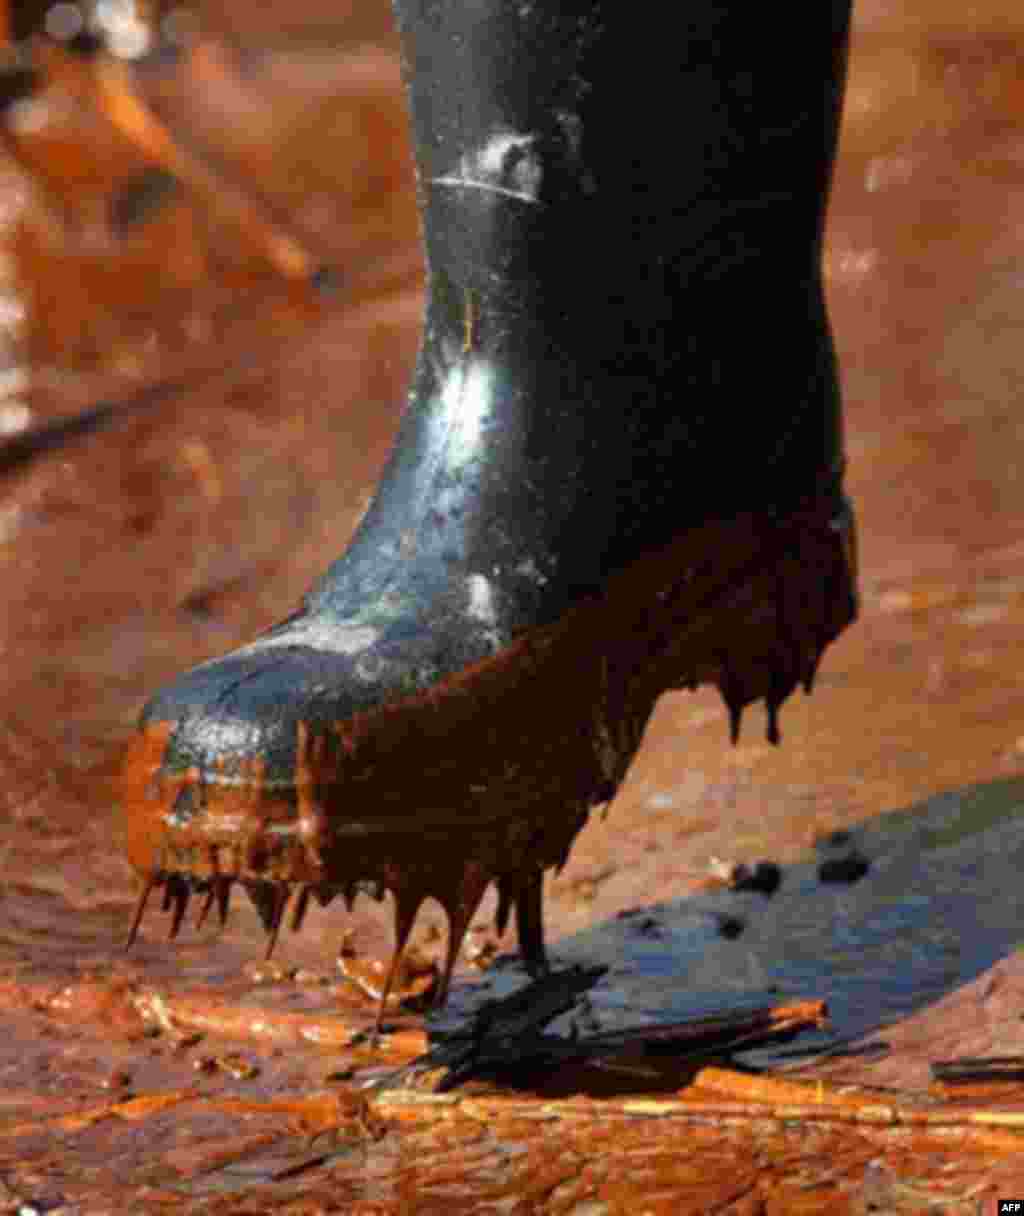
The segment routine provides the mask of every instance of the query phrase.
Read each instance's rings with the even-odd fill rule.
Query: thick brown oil
[[[136,85],[155,113],[191,137],[190,152],[259,207],[244,214],[194,178],[134,209],[152,162],[112,121],[81,68],[53,57],[45,88],[0,156],[0,432],[0,689],[0,840],[5,874],[0,909],[0,1173],[19,1203],[119,1198],[130,1211],[174,1211],[189,1197],[260,1194],[263,1211],[304,1196],[327,1212],[496,1211],[513,1196],[527,1212],[684,1211],[749,1201],[748,1211],[833,1211],[873,1193],[884,1210],[915,1210],[941,1190],[952,1205],[1014,1192],[1010,1156],[827,1128],[688,1127],[684,1135],[652,1117],[639,1127],[583,1112],[546,1139],[524,1112],[380,1127],[345,1113],[322,1143],[296,1133],[315,1111],[211,1106],[213,1098],[305,1101],[376,1061],[350,1040],[374,1009],[334,968],[344,926],[367,976],[388,948],[388,909],[361,895],[351,922],[341,906],[311,907],[301,936],[283,931],[274,966],[261,963],[263,930],[240,900],[225,931],[186,924],[172,945],[155,910],[130,956],[120,950],[135,893],[111,782],[145,696],[186,666],[240,643],[289,610],[359,520],[387,451],[417,339],[421,300],[397,61],[380,24],[286,39],[239,63],[220,40]],[[546,885],[547,940],[555,958],[610,964],[590,1006],[602,1028],[808,996],[829,1001],[834,1028],[805,1041],[816,1049],[865,1033],[889,1048],[832,1060],[833,1076],[924,1094],[930,1058],[1024,1053],[1021,864],[1024,859],[1024,447],[1020,412],[1024,311],[1024,22],[1015,4],[861,3],[827,253],[828,287],[845,385],[849,479],[860,522],[861,620],[827,653],[813,697],[787,703],[777,750],[753,710],[735,750],[717,693],[670,694],[659,704],[635,766],[614,804],[581,833],[565,871]],[[333,296],[288,278],[268,234],[277,225],[336,274]],[[55,1124],[124,1097],[198,1092],[208,1098],[126,1118]],[[513,985],[514,966],[457,980],[453,1013]],[[764,860],[782,867],[776,895],[731,890],[722,876]],[[419,1014],[395,1010],[390,1063],[422,1046]],[[443,909],[428,902],[416,934],[420,949],[443,958]],[[106,401],[132,403],[60,434],[39,430]],[[823,882],[821,872],[852,875],[851,856],[870,863],[857,883]],[[149,387],[183,379],[188,387],[146,397]],[[493,891],[476,919],[493,921]]]

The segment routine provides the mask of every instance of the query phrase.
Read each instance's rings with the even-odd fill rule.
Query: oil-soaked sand
[[[54,60],[42,109],[25,113],[0,166],[0,431],[0,572],[2,893],[0,932],[3,1110],[14,1126],[98,1104],[119,1091],[150,1093],[193,1084],[192,1055],[146,1038],[128,995],[143,988],[315,1013],[341,1007],[332,986],[259,990],[241,968],[261,950],[256,916],[239,903],[226,934],[189,935],[170,947],[154,911],[132,956],[118,950],[133,893],[108,780],[144,696],[184,666],[239,643],[288,610],[355,526],[385,455],[416,342],[421,290],[397,66],[384,21],[360,11],[358,29],[336,16],[290,14],[286,40],[261,32],[271,50],[235,59],[216,41],[177,67],[144,72],[137,85],[195,156],[335,271],[331,295],[285,279],[255,221],[222,204],[200,174],[136,219],[125,203],[149,162],[111,123],[81,74]],[[557,956],[612,964],[591,1003],[602,1026],[662,1019],[738,1004],[813,996],[829,1000],[834,1029],[795,1046],[817,1048],[868,1032],[889,1051],[837,1058],[817,1073],[922,1092],[930,1059],[1024,1051],[1024,969],[1018,959],[1024,751],[1024,486],[1020,412],[1024,311],[1024,22],[1015,4],[877,3],[860,4],[842,155],[831,214],[827,275],[846,393],[850,485],[861,524],[862,620],[829,652],[813,699],[794,698],[783,713],[783,748],[771,749],[753,712],[736,751],[728,748],[724,709],[711,693],[666,696],[624,790],[581,836],[564,874],[549,881],[548,935]],[[130,1148],[108,1129],[15,1138],[0,1167],[13,1195],[43,1199],[127,1187],[139,1211],[183,1201],[165,1173],[142,1195],[152,1161],[177,1152],[177,1179],[197,1177],[204,1145],[251,1163],[208,1189],[234,1192],[274,1171],[257,1161],[264,1116],[245,1123],[248,1148],[227,1116],[169,1111],[139,1124]],[[410,1194],[441,1196],[442,1182],[395,1189],[417,1153],[427,1165],[452,1149],[433,1131],[418,1148],[385,1136],[330,1192],[345,1211],[414,1211]],[[318,1087],[332,1070],[331,1050],[242,1042],[261,1067],[258,1079],[211,1082],[257,1097]],[[852,1203],[875,1158],[906,1180],[914,1157],[869,1145],[862,1157],[814,1139],[770,1150],[790,1181],[822,1154],[848,1163],[820,1193]],[[280,947],[281,964],[329,972],[346,916],[337,904]],[[772,898],[715,887],[711,862],[779,862],[784,883]],[[491,1210],[466,1130],[450,1132],[462,1163],[461,1211]],[[557,1206],[555,1182],[527,1211],[627,1211],[636,1192]],[[1013,1190],[1007,1159],[982,1155],[963,1167],[961,1196],[1003,1172],[1002,1195]],[[871,864],[858,883],[822,883],[821,862],[855,852]],[[360,950],[384,949],[381,910],[363,900],[356,919]],[[86,426],[36,434],[103,401],[119,406]],[[663,1211],[678,1211],[697,1183],[674,1174]],[[583,1161],[616,1159],[599,1137],[577,1147]],[[763,1210],[797,1210],[753,1183]],[[714,1177],[714,1141],[706,1143],[700,1177]],[[743,922],[738,937],[722,937],[723,915]],[[533,1193],[509,1171],[507,1196]]]

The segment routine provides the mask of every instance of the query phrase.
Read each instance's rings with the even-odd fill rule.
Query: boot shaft
[[[744,312],[759,316],[766,299],[790,303],[817,284],[824,205],[837,136],[850,0],[826,0],[803,13],[796,46],[774,10],[734,0],[692,0],[683,7],[639,11],[619,0],[444,0],[395,0],[404,51],[433,303],[467,317],[465,294],[476,296],[476,326],[485,334],[488,312],[531,318],[577,358],[593,359],[596,336],[613,342],[605,358],[646,349],[662,325],[674,333],[666,348],[681,355],[680,331],[713,333],[717,322]]]
[[[444,581],[484,578],[519,603],[523,620],[549,616],[638,556],[709,518],[731,518],[748,509],[784,513],[828,482],[838,491],[841,467],[838,384],[820,274],[822,225],[838,125],[849,14],[849,0],[829,0],[802,12],[797,51],[777,15],[742,0],[709,0],[642,11],[616,0],[395,0],[406,69],[428,270],[428,305],[421,352],[396,450],[345,568],[326,580],[319,600],[364,598],[380,580],[382,558],[403,562],[405,584],[423,567],[423,597],[441,594]]]

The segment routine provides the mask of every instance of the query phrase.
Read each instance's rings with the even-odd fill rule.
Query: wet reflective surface
[[[176,190],[156,191],[137,125],[115,126],[117,81],[100,91],[72,65],[53,60],[45,103],[26,107],[0,164],[0,411],[2,648],[0,985],[4,1203],[75,1201],[129,1187],[135,1211],[181,1208],[263,1187],[266,1204],[299,1203],[285,1164],[304,1161],[308,1210],[423,1211],[499,1211],[510,1196],[526,1211],[630,1211],[625,1155],[649,1151],[651,1211],[708,1210],[698,1191],[724,1159],[751,1211],[836,1211],[877,1193],[890,1210],[921,1211],[939,1176],[949,1180],[949,1211],[967,1211],[1024,1181],[995,1141],[972,1155],[834,1130],[763,1131],[761,1177],[739,1178],[735,1161],[752,1157],[750,1128],[688,1127],[693,1159],[660,1160],[652,1122],[631,1131],[590,1114],[556,1115],[573,1150],[558,1163],[524,1110],[430,1124],[396,1120],[380,1138],[348,1109],[319,1110],[327,1146],[293,1135],[315,1112],[178,1106],[59,1127],[52,1120],[111,1105],[120,1096],[194,1092],[255,1102],[349,1090],[333,1077],[373,1064],[348,1044],[372,1013],[333,970],[345,913],[313,909],[301,936],[281,935],[279,981],[244,970],[262,954],[257,916],[239,906],[223,936],[208,927],[169,946],[148,929],[128,957],[119,948],[135,894],[108,782],[145,696],[186,666],[245,641],[291,608],[359,520],[386,453],[416,344],[421,298],[397,67],[385,28],[362,13],[350,36],[341,24],[234,59],[217,38],[175,66],[140,71],[133,85],[200,168],[175,163]],[[834,1041],[872,1031],[889,1052],[820,1062],[812,1074],[923,1095],[930,1059],[1023,1051],[1019,780],[1024,761],[1024,487],[1018,474],[1024,136],[1020,121],[1024,26],[1016,7],[992,1],[965,12],[953,5],[862,4],[830,231],[828,282],[846,392],[849,480],[861,523],[862,621],[831,649],[813,699],[788,703],[776,751],[753,714],[735,751],[718,697],[674,693],[660,704],[638,763],[605,820],[595,815],[562,875],[549,880],[548,939],[555,957],[612,964],[590,1002],[602,1027],[807,995],[830,1001]],[[761,860],[780,864],[783,882],[774,896],[728,890],[720,875]],[[384,909],[361,897],[354,942],[370,958],[386,949]],[[155,993],[206,1026],[149,1034]],[[822,863],[850,878],[852,849],[870,865],[858,882],[821,882]],[[334,292],[312,290],[296,266],[330,266]],[[440,956],[441,909],[429,909],[418,936]],[[117,407],[64,432],[42,430],[107,401]],[[404,1034],[418,1035],[418,1014],[395,1013]],[[999,1107],[1020,1110],[1021,1093],[1006,1089]],[[500,992],[513,971],[483,973]]]
[[[573,962],[591,958],[614,959],[609,977],[591,994],[590,1004],[601,1025],[623,1025],[638,1015],[668,1020],[745,1003],[756,1005],[828,995],[831,1034],[818,1036],[820,1044],[858,1038],[937,999],[942,994],[975,978],[1020,943],[1024,895],[1018,878],[1024,855],[1023,782],[1012,780],[936,797],[919,806],[886,815],[820,844],[814,861],[783,868],[780,888],[772,895],[725,890],[668,903],[635,907],[559,943],[558,958]],[[814,1051],[810,1034],[801,1041],[801,1050]]]

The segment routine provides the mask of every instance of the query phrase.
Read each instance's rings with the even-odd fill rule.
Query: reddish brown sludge
[[[704,528],[614,580],[605,595],[580,606],[555,628],[526,637],[494,660],[476,664],[428,691],[319,731],[299,723],[295,790],[265,784],[258,762],[239,772],[189,770],[172,777],[160,768],[174,723],[153,724],[131,745],[122,780],[129,856],[144,883],[128,941],[134,940],[151,890],[162,886],[172,937],[179,931],[192,893],[201,894],[200,924],[215,904],[224,921],[232,884],[240,881],[261,915],[271,952],[293,899],[292,929],[299,929],[310,897],[325,905],[340,895],[349,903],[362,885],[394,895],[395,956],[381,996],[382,1007],[421,903],[433,897],[447,913],[450,939],[437,999],[444,1001],[459,949],[488,883],[498,885],[498,932],[515,906],[521,949],[531,966],[543,966],[541,880],[545,869],[562,866],[591,806],[606,799],[626,772],[655,701],[666,687],[715,683],[726,697],[735,732],[744,704],[765,697],[772,734],[777,708],[799,680],[809,687],[822,650],[847,622],[851,601],[850,535],[838,532],[823,505],[813,502],[781,525],[750,517]],[[401,770],[387,760],[391,754],[402,756]]]

